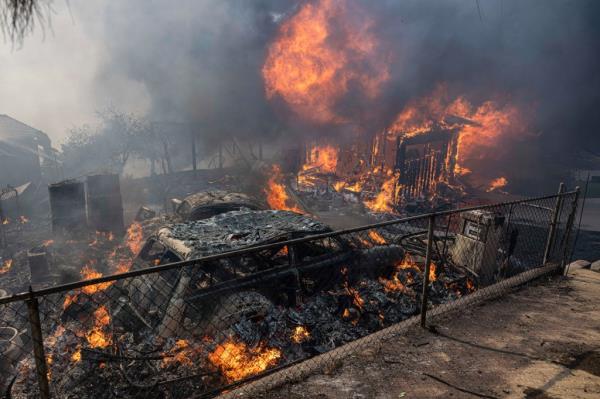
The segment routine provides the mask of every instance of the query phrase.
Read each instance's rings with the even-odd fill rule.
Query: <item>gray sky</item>
[[[146,112],[150,100],[142,85],[122,76],[112,76],[112,83],[124,89],[119,91],[119,97],[111,97],[108,91],[100,92],[96,85],[98,72],[107,58],[107,50],[103,40],[105,28],[103,22],[106,2],[101,0],[69,0],[70,12],[65,0],[55,0],[51,17],[51,28],[46,30],[36,29],[34,33],[26,38],[21,48],[6,41],[0,42],[0,114],[7,114],[47,133],[57,146],[72,126],[95,122],[95,110],[112,105],[131,112]]]

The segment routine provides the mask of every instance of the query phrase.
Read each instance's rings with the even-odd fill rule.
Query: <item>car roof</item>
[[[275,210],[267,210],[257,211],[248,209],[227,212],[207,219],[168,225],[160,229],[157,234],[157,240],[173,251],[184,260],[265,244],[284,239],[291,233],[296,237],[322,233],[331,231],[330,227],[305,215],[289,211]]]

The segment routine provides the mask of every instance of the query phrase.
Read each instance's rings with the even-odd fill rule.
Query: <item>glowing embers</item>
[[[112,340],[108,331],[111,319],[107,309],[105,306],[100,306],[93,312],[93,326],[85,335],[88,345],[92,348],[105,348],[112,344]]]
[[[13,259],[4,259],[0,265],[0,275],[3,274],[7,273],[11,268],[13,264]]]
[[[280,349],[267,347],[263,342],[253,348],[248,347],[245,343],[237,341],[233,339],[229,339],[218,346],[208,356],[209,361],[218,368],[228,381],[235,382],[260,373],[277,364],[283,354]]]
[[[383,287],[385,292],[392,292],[397,291],[407,293],[414,294],[411,289],[407,288],[407,285],[413,283],[417,277],[420,270],[418,264],[414,261],[412,256],[407,253],[401,261],[397,263],[393,272],[390,278],[380,277],[379,280]]]
[[[284,178],[279,165],[273,165],[271,169],[271,173],[267,182],[267,186],[264,190],[267,197],[267,204],[273,209],[295,211],[293,212],[303,213],[303,211],[297,206],[292,203],[284,183]]]
[[[169,351],[163,353],[164,358],[161,363],[161,367],[164,368],[171,366],[183,366],[191,368],[200,363],[198,357],[202,351],[202,347],[198,347],[190,344],[190,341],[183,339],[177,339]]]
[[[375,230],[370,230],[368,234],[369,239],[373,242],[378,245],[383,245],[387,244],[387,242],[383,236]]]
[[[70,359],[72,362],[76,363],[80,362],[82,358],[81,348],[82,347],[78,346],[71,356]]]
[[[292,343],[293,342],[298,344],[310,339],[310,334],[308,330],[305,326],[296,326],[291,336]]]

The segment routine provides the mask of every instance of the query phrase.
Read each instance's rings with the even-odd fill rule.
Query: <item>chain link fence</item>
[[[323,231],[319,222],[290,213],[278,213],[279,217],[300,218],[286,237],[261,245],[184,261],[176,261],[188,241],[158,236],[148,241],[127,273],[0,298],[0,388],[12,398],[40,397],[115,398],[131,397],[194,398],[213,397],[237,389],[247,392],[265,380],[272,386],[353,351],[366,343],[397,333],[409,325],[426,325],[436,316],[477,300],[492,297],[541,275],[562,270],[570,254],[578,191],[562,192],[558,195],[411,217],[337,232]],[[228,241],[245,240],[250,232],[232,228]]]

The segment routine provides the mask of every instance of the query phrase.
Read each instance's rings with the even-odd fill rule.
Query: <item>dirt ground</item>
[[[576,270],[568,277],[545,278],[499,299],[479,305],[461,314],[439,319],[430,331],[418,329],[385,342],[379,347],[368,348],[329,369],[294,384],[290,384],[265,394],[262,398],[312,398],[316,399],[351,398],[523,398],[534,399],[583,398],[600,398],[600,274],[587,270]]]

